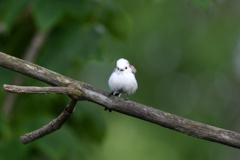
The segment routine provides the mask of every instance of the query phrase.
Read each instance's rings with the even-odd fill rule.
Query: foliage
[[[137,77],[139,88],[136,94],[130,97],[131,100],[146,104],[174,114],[219,127],[239,131],[239,91],[239,48],[237,48],[240,30],[238,1],[210,0],[152,0],[140,1],[78,0],[66,1],[40,0],[0,0],[0,51],[21,58],[25,55],[34,35],[39,32],[48,35],[34,63],[72,78],[89,83],[99,88],[109,91],[107,81],[118,57],[126,57],[137,69]],[[59,115],[70,100],[68,96],[52,95],[18,95],[10,116],[6,116],[2,111],[0,115],[0,159],[63,159],[160,159],[210,159],[236,159],[239,155],[236,150],[216,144],[199,140],[132,118],[115,113],[105,113],[102,108],[88,102],[79,102],[74,113],[66,124],[58,131],[52,134],[27,145],[20,144],[19,137],[44,125]],[[16,74],[0,67],[0,85],[11,84]],[[21,76],[24,85],[39,86],[47,85],[27,77]],[[0,100],[2,107],[6,96],[4,91],[0,89]]]

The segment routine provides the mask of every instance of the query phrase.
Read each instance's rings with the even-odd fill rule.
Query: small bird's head
[[[117,61],[115,71],[119,73],[129,73],[133,72],[131,73],[136,73],[136,69],[131,65],[130,64],[128,60],[122,58]]]

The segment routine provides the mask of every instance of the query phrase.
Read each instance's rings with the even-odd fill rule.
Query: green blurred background
[[[116,1],[104,0],[74,0],[70,1],[62,0],[57,1],[49,0],[0,0],[0,51],[27,60],[64,75],[90,84],[105,91],[110,91],[107,82],[118,58],[127,58],[137,70],[136,76],[139,87],[136,93],[129,99],[174,114],[200,122],[234,131],[240,132],[240,24],[240,0],[148,0],[138,1],[120,0]],[[0,93],[1,110],[0,115],[0,160],[17,159],[44,159],[62,160],[66,159],[133,160],[159,159],[166,160],[214,160],[239,159],[240,154],[239,150],[219,144],[194,138],[138,119],[114,112],[105,112],[103,107],[87,102],[78,102],[75,112],[59,131],[26,145],[20,144],[19,137],[24,134],[39,128],[58,116],[70,101],[69,96],[59,95],[10,95],[1,88]],[[0,67],[0,87],[4,84],[17,84],[31,86],[47,86],[46,84]],[[33,44],[41,44],[39,49],[34,48]]]

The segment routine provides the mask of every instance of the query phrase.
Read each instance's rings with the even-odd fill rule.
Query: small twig
[[[42,87],[26,86],[22,86],[10,85],[4,84],[3,87],[6,91],[13,93],[17,93],[32,94],[64,94],[71,95],[74,90],[73,88],[67,87]]]
[[[44,136],[45,136],[61,128],[63,124],[67,121],[72,114],[74,110],[74,108],[78,100],[72,99],[70,103],[58,117],[46,125],[42,127],[41,128],[34,131],[26,134],[20,137],[20,142],[24,144],[26,144]]]

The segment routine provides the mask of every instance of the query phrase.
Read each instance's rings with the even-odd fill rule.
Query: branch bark
[[[23,86],[9,85],[5,84],[4,86],[3,84],[3,88],[6,89],[4,90],[12,93],[16,93],[33,94],[64,94],[71,95],[74,90],[74,88],[64,87],[39,87],[27,86]]]
[[[46,83],[54,86],[58,86],[74,88],[74,91],[71,96],[75,99],[80,100],[87,100],[108,108],[114,111],[138,118],[143,120],[148,121],[173,130],[195,137],[219,143],[233,147],[240,148],[240,135],[239,133],[227,130],[204,124],[181,117],[147,106],[142,104],[130,101],[125,101],[121,98],[114,96],[108,97],[108,93],[83,82],[77,81],[41,67],[14,57],[5,54],[0,52],[0,66],[7,68],[14,71],[18,72]]]
[[[29,133],[24,135],[20,137],[20,142],[24,144],[26,144],[40,138],[49,134],[61,128],[63,124],[67,121],[72,114],[74,110],[74,108],[77,102],[78,101],[73,99],[70,103],[58,117],[46,125],[42,127],[41,128]]]
[[[70,78],[64,76],[57,73],[44,68],[34,64],[12,56],[0,52],[0,66],[17,72],[36,79],[46,83],[53,86],[60,86],[65,87],[69,85],[69,84],[74,81]]]

